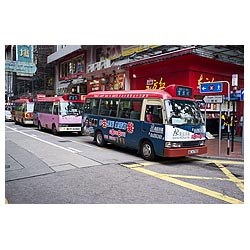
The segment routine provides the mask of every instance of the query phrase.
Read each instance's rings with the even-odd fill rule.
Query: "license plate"
[[[72,128],[70,127],[65,129],[68,131],[81,131],[81,130],[80,126],[79,128]]]
[[[188,150],[188,154],[193,154],[198,153],[198,149],[193,149],[195,150]]]

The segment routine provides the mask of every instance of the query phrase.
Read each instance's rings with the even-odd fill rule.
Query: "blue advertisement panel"
[[[153,144],[155,151],[157,155],[163,156],[164,150],[163,152],[165,140],[164,136],[165,134],[165,124],[153,124],[137,120],[128,120],[116,118],[107,118],[85,114],[83,120],[84,134],[94,136],[95,129],[101,130],[105,141],[109,141],[122,147],[127,147],[133,149],[139,149],[140,145],[139,144],[141,139],[146,138],[150,140]]]
[[[20,62],[32,63],[33,61],[33,46],[31,45],[17,45],[16,48],[16,58],[17,58],[16,60]]]

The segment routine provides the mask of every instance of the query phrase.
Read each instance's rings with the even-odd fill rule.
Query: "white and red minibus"
[[[84,112],[83,116],[84,132],[94,137],[94,140],[98,146],[103,146],[108,142],[113,143],[120,146],[138,150],[144,159],[149,160],[153,160],[156,155],[164,157],[174,157],[189,156],[199,154],[203,154],[207,152],[207,147],[205,144],[206,131],[203,118],[198,105],[193,97],[193,93],[192,88],[183,86],[174,85],[170,85],[164,90],[142,90],[120,91],[102,91],[92,92],[87,95],[85,99]]]
[[[29,98],[23,97],[19,99],[18,99],[13,102],[12,117],[15,123],[15,124],[28,125],[33,125],[33,119],[34,103],[32,99],[33,98]]]
[[[57,134],[59,132],[78,132],[80,135],[82,132],[82,116],[84,101],[84,96],[79,94],[64,94],[63,96],[49,97],[38,95],[35,101],[34,114],[34,123],[38,128],[40,130],[46,129],[51,130],[53,134]]]

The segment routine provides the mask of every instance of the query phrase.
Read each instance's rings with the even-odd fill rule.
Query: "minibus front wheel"
[[[153,160],[155,157],[155,153],[153,145],[149,140],[144,140],[141,144],[141,152],[142,158],[144,158],[146,160]]]
[[[43,128],[42,127],[40,121],[38,121],[38,130],[41,131],[42,131]]]
[[[58,132],[57,131],[55,124],[53,124],[52,127],[52,133],[53,135],[57,135]]]

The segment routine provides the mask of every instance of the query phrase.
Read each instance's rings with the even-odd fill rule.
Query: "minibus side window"
[[[54,103],[53,109],[53,113],[54,115],[58,115],[59,106],[58,103]]]
[[[142,99],[140,100],[131,100],[130,107],[130,119],[140,120],[141,111],[142,103]]]
[[[145,120],[147,122],[151,123],[155,123],[162,124],[163,123],[162,114],[162,107],[159,105],[146,105]]]
[[[129,118],[130,101],[131,100],[125,99],[121,99],[120,102],[118,114],[118,117],[123,118]]]
[[[141,109],[142,105],[142,99],[120,99],[119,111],[118,112],[118,117],[123,118],[127,118],[131,119],[140,120]]]
[[[101,101],[99,115],[101,115],[108,116],[109,114],[109,101],[106,99],[102,99]]]
[[[98,113],[99,106],[100,100],[101,99],[97,99],[93,98],[94,99],[87,99],[85,100],[84,109],[84,113],[89,114],[97,115]]]

